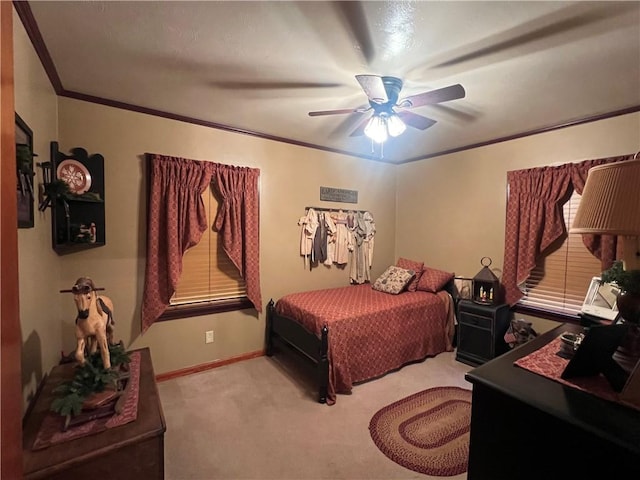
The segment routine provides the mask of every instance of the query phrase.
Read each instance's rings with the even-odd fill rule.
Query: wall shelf
[[[72,149],[70,154],[59,151],[58,142],[51,142],[50,150],[51,160],[52,183],[44,187],[50,192],[52,212],[52,247],[60,256],[106,245],[105,218],[104,159],[100,154],[89,155],[85,149],[77,147]]]

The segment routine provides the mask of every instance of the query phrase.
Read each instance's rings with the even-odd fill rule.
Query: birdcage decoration
[[[480,262],[483,267],[473,278],[473,301],[476,303],[486,305],[492,305],[500,303],[500,285],[498,277],[490,270],[489,266],[491,265],[492,261],[490,257],[483,257]]]

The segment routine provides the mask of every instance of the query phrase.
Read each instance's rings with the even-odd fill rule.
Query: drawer
[[[464,325],[487,329],[490,330],[492,326],[493,319],[485,316],[481,316],[465,312],[460,312],[459,317],[459,323]]]

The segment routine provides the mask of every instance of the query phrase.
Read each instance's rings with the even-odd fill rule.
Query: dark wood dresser
[[[136,421],[92,435],[56,444],[44,449],[33,451],[31,449],[40,427],[54,397],[52,390],[64,379],[71,377],[73,364],[60,365],[53,368],[24,424],[23,431],[23,440],[24,478],[29,480],[34,479],[47,479],[58,480],[89,479],[147,480],[164,478],[164,436],[166,426],[156,384],[149,348],[137,350],[141,353],[138,407]]]
[[[565,331],[580,332],[583,327],[567,324],[562,325],[515,349],[467,373],[465,378],[473,384],[468,480],[585,479],[621,479],[640,478],[640,411],[598,397],[513,365],[514,361],[540,348]]]

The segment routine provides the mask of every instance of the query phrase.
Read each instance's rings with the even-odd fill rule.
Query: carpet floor
[[[372,441],[368,428],[372,416],[384,406],[427,388],[450,385],[470,389],[471,385],[463,377],[471,367],[456,361],[454,352],[448,352],[415,364],[409,365],[375,380],[356,385],[351,395],[338,395],[335,406],[317,404],[312,372],[295,362],[295,356],[281,354],[270,358],[262,357],[163,382],[158,385],[167,425],[165,440],[165,476],[166,480],[263,479],[285,480],[346,479],[427,479],[436,478],[409,470],[395,463],[384,455]],[[467,478],[465,473],[447,479],[459,480]]]

